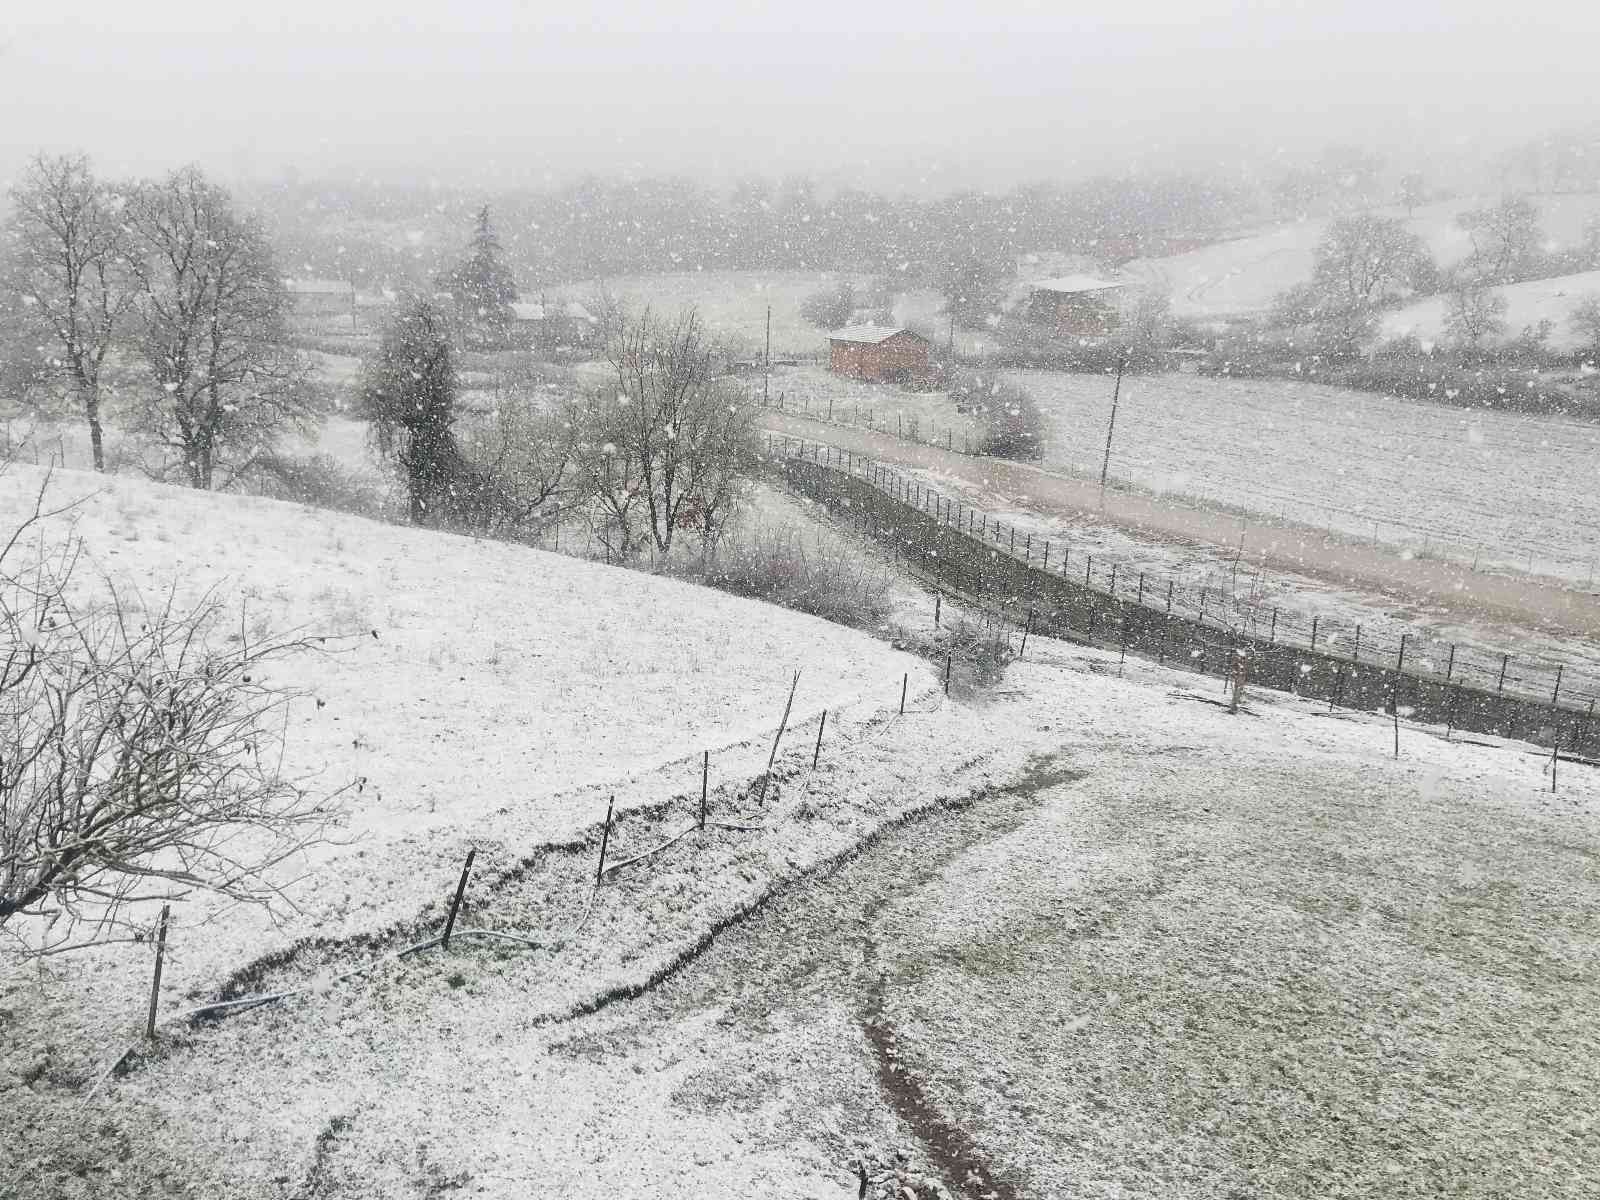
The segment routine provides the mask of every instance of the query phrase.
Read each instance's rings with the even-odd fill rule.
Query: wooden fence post
[[[703,754],[702,781],[702,790],[699,813],[699,828],[703,831],[706,822],[708,803],[709,751],[705,750]]]
[[[159,920],[155,962],[149,1002],[146,1030],[146,1039],[154,1040],[159,998],[159,990],[163,972],[165,943],[167,935],[169,912],[169,905],[164,903]]]
[[[782,736],[785,730],[801,671],[797,669],[794,674],[786,703],[769,757],[769,762],[765,773],[763,774],[760,791],[757,797],[757,804],[763,803]]]
[[[908,673],[903,674],[902,688],[902,692],[900,700],[899,715],[904,715],[908,683]]]
[[[944,675],[944,694],[948,696],[950,687],[953,661],[953,651],[947,651],[947,656],[946,669]]]
[[[448,916],[442,940],[442,948],[447,951],[459,908],[462,902],[475,856],[475,848],[470,848],[461,873]]]
[[[819,728],[814,751],[813,764],[813,771],[817,768],[819,760],[824,731],[826,723],[827,713],[827,709],[823,709],[819,724]]]
[[[614,795],[608,799],[608,807],[604,825],[595,879],[595,888],[599,886],[603,876],[610,834],[613,821]]]
[[[940,628],[941,620],[941,594],[936,591],[935,600],[934,625],[936,629]]]

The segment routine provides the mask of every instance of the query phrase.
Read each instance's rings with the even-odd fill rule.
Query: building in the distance
[[[295,314],[299,316],[350,316],[356,307],[356,290],[354,284],[348,281],[315,279],[286,279],[284,284]]]
[[[1033,323],[1046,326],[1059,336],[1096,337],[1109,335],[1115,331],[1121,320],[1120,297],[1124,284],[1080,274],[1038,281],[1030,285],[1026,316]]]
[[[925,378],[929,373],[929,342],[925,337],[905,328],[870,325],[858,325],[829,332],[830,354],[830,370],[836,373],[875,382],[901,382]]]

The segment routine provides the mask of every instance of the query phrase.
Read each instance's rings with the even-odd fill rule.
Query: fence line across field
[[[873,459],[804,439],[772,434],[767,447],[802,491],[864,519],[866,531],[891,545],[937,585],[1017,613],[1029,613],[1032,629],[1123,648],[1165,662],[1221,671],[1241,651],[1250,655],[1253,682],[1349,708],[1380,710],[1405,706],[1450,727],[1517,737],[1570,751],[1600,752],[1595,693],[1577,686],[1576,672],[1563,662],[1479,651],[1406,633],[1396,641],[1378,638],[1368,628],[1314,616],[1307,621],[1261,604],[1252,584],[1249,602],[1241,604],[1236,589],[1185,586],[1162,574],[1134,571],[1063,542],[1035,538],[974,507],[955,501]]]
[[[1300,525],[1291,510],[1298,508],[1343,519],[1343,527],[1328,529],[1336,535],[1377,545],[1390,544],[1421,557],[1461,563],[1476,571],[1491,565],[1532,575],[1537,565],[1551,567],[1553,575],[1593,586],[1600,568],[1600,555],[1574,555],[1568,550],[1522,539],[1516,553],[1452,530],[1438,528],[1287,494],[1249,481],[1255,495],[1266,502],[1253,508],[1264,516]],[[971,456],[980,453],[972,438],[972,430],[937,425],[896,409],[892,420],[857,401],[805,394],[791,400],[787,388],[769,396],[763,406],[781,412],[831,424],[864,429],[919,445]],[[1110,479],[1119,486],[1198,509],[1207,507],[1202,496],[1166,491],[1114,473]],[[759,391],[749,397],[756,404],[763,404]],[[1084,477],[1069,467],[1064,472],[1073,477]],[[1380,532],[1394,531],[1395,537],[1380,538]],[[1245,484],[1243,478],[1226,477]],[[1118,457],[1126,462],[1126,451]]]

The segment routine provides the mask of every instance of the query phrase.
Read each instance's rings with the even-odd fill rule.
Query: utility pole
[[[767,407],[769,396],[770,362],[771,308],[769,304],[766,311],[763,381],[763,407]]]
[[[1124,354],[1118,361],[1112,404],[1102,468],[1100,479],[1101,499],[1103,504],[1103,495],[1107,480],[1115,421],[1120,393],[1120,384],[1128,359]]]

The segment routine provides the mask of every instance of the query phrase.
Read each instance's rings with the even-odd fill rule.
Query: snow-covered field
[[[1573,310],[1585,296],[1600,295],[1600,270],[1509,285],[1494,290],[1508,301],[1504,319],[1512,336],[1543,320],[1551,320],[1553,327],[1547,344],[1555,350],[1574,350],[1591,343],[1569,324]],[[1445,296],[1431,296],[1389,313],[1384,318],[1383,331],[1386,336],[1414,335],[1425,341],[1437,341],[1444,337]]]
[[[103,574],[156,600],[176,580],[182,598],[216,586],[262,627],[356,636],[347,650],[285,663],[281,680],[308,693],[287,730],[287,770],[317,776],[329,790],[363,781],[349,796],[352,845],[326,854],[304,896],[304,921],[267,933],[247,919],[234,935],[209,937],[206,975],[306,932],[349,933],[414,909],[464,840],[493,837],[533,844],[568,837],[603,817],[607,787],[625,808],[648,798],[629,784],[682,760],[752,739],[771,727],[794,669],[805,669],[795,716],[805,720],[822,707],[881,706],[912,661],[879,642],[822,621],[671,580],[507,545],[376,523],[290,504],[64,472],[53,481],[52,496],[83,501],[46,530],[57,537],[74,527],[89,551],[82,578]],[[43,472],[20,465],[0,476],[0,511],[19,511]]]
[[[1313,251],[1329,223],[1324,219],[1309,219],[1275,227],[1179,255],[1131,262],[1124,270],[1129,277],[1149,280],[1170,287],[1175,314],[1205,318],[1260,311],[1279,293],[1310,278]],[[1455,222],[1462,212],[1494,202],[1493,196],[1453,200],[1421,207],[1409,218],[1402,208],[1381,210],[1384,215],[1404,219],[1441,266],[1458,262],[1472,251],[1469,237]],[[1559,248],[1580,243],[1585,222],[1600,212],[1600,195],[1535,196],[1548,243]]]
[[[1119,401],[1110,464],[1110,475],[1143,488],[1250,511],[1422,552],[1546,573],[1586,586],[1593,579],[1600,548],[1600,497],[1579,467],[1600,455],[1600,426],[1547,417],[1463,410],[1308,383],[1217,379],[1183,374],[1125,377]],[[1048,420],[1046,468],[1099,474],[1111,405],[1112,381],[1095,376],[1042,371],[1008,373],[1032,392]]]
[[[1422,554],[1546,574],[1586,587],[1600,576],[1600,497],[1574,465],[1592,462],[1600,451],[1600,425],[1397,400],[1367,392],[1280,380],[1236,380],[1174,373],[1123,379],[1110,460],[1110,478],[1155,492],[1276,518]],[[920,394],[841,378],[819,368],[798,368],[773,374],[771,398],[788,412],[909,436],[915,419],[917,440],[960,450],[977,427],[940,392]],[[1046,469],[1097,478],[1102,464],[1113,389],[1109,377],[1034,369],[1005,373],[1031,391],[1046,419]]]
[[[1141,536],[1085,516],[1066,517],[1045,513],[1036,499],[1023,494],[1005,494],[942,471],[907,469],[901,473],[921,480],[938,494],[1002,521],[1007,534],[1015,527],[1019,544],[1030,536],[1035,547],[1048,541],[1059,555],[1065,547],[1076,562],[1094,561],[1095,581],[1104,588],[1114,563],[1124,588],[1136,587],[1140,574],[1149,575],[1147,598],[1159,603],[1168,580],[1177,584],[1174,611],[1193,620],[1198,616],[1197,594],[1206,590],[1209,620],[1224,618],[1254,635],[1307,645],[1314,620],[1318,622],[1319,646],[1349,652],[1359,627],[1363,654],[1375,661],[1393,661],[1403,634],[1407,639],[1407,663],[1420,671],[1444,674],[1481,688],[1500,687],[1501,655],[1511,655],[1502,686],[1515,694],[1549,697],[1561,668],[1561,695],[1579,707],[1600,695],[1600,642],[1547,632],[1480,613],[1469,615],[1448,605],[1405,601],[1320,578],[1262,566],[1254,551]]]
[[[10,1097],[18,1200],[169,1191],[246,1197],[460,1192],[483,1196],[854,1195],[853,1158],[871,1146],[902,1145],[922,1172],[926,1149],[877,1085],[863,1028],[865,996],[879,988],[899,1076],[917,1079],[1005,1182],[1060,1195],[1063,1173],[1149,1196],[1165,1184],[1195,1195],[1330,1193],[1352,1179],[1370,1196],[1398,1174],[1420,1193],[1486,1196],[1530,1155],[1549,1168],[1550,1196],[1588,1195],[1598,1167],[1568,1097],[1594,1087],[1593,986],[1580,949],[1592,942],[1600,778],[1573,765],[1552,798],[1539,756],[1517,746],[1451,743],[1406,725],[1398,761],[1381,718],[1332,718],[1288,697],[1256,696],[1233,718],[1173,671],[1042,640],[990,701],[965,705],[923,696],[904,720],[852,733],[815,774],[792,768],[749,850],[728,834],[680,846],[605,886],[587,927],[551,949],[520,954],[474,943],[168,1038],[166,1048],[87,1096],[95,1071],[74,1086],[63,1046],[43,1054],[44,1073]],[[642,979],[787,873],[824,860],[890,817],[945,798],[980,808],[1024,793],[1028,762],[1044,757],[1059,773],[1015,834],[930,863],[918,851],[938,837],[907,829],[907,852],[875,869],[872,850],[812,907],[776,905],[722,935],[729,952],[591,1017],[571,1010],[589,978],[619,987]],[[468,920],[537,934],[551,925],[553,878],[582,871],[560,860],[480,884]],[[1286,1120],[1337,1108],[1350,1144],[1296,1143]],[[1476,1184],[1434,1148],[1442,1138],[1465,1153],[1506,1156]],[[9,992],[8,1008],[62,994],[49,972]],[[272,984],[317,983],[316,955],[270,974]],[[1520,979],[1551,1003],[1516,999]]]
[[[811,295],[833,288],[845,280],[862,286],[870,281],[868,276],[834,272],[776,271],[702,271],[625,277],[569,284],[564,289],[574,295],[590,296],[603,287],[615,297],[671,315],[693,304],[711,332],[735,339],[746,354],[758,355],[765,345],[767,312],[771,307],[771,341],[773,357],[827,355],[826,332],[801,317],[801,305]],[[895,319],[943,328],[942,299],[929,289],[904,292],[896,299]],[[958,334],[959,348],[971,352],[983,343]]]

